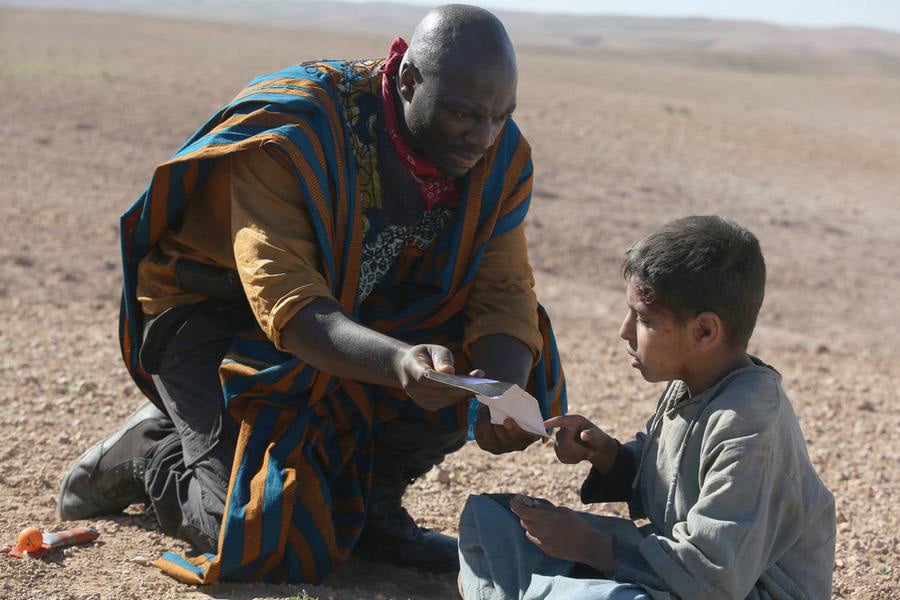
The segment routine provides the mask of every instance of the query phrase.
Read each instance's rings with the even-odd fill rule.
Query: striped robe
[[[426,342],[447,345],[454,353],[458,372],[469,368],[461,347],[463,336],[462,310],[488,241],[523,222],[531,197],[532,168],[529,146],[511,120],[499,139],[461,183],[459,214],[415,265],[390,271],[362,305],[357,298],[362,244],[361,209],[379,195],[375,125],[383,61],[328,61],[300,65],[259,77],[197,131],[171,159],[157,168],[147,189],[121,218],[124,288],[120,325],[121,350],[129,371],[145,395],[157,400],[157,392],[137,359],[143,315],[136,297],[137,265],[168,229],[177,227],[184,204],[203,182],[215,158],[272,143],[288,157],[300,182],[319,243],[323,273],[334,296],[350,316],[369,327],[412,344]],[[474,402],[433,412],[423,411],[398,390],[335,378],[278,349],[257,329],[239,333],[219,369],[227,408],[241,425],[217,551],[188,560],[167,552],[156,564],[185,583],[211,583],[217,580],[319,582],[350,554],[364,524],[373,466],[373,434],[381,424],[400,415],[466,427],[473,417]],[[529,390],[538,400],[545,416],[565,412],[565,384],[547,314],[539,310],[544,347],[530,378]]]

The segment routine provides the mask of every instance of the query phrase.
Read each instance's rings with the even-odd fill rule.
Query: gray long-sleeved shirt
[[[754,365],[735,370],[711,388],[691,398],[682,382],[672,382],[663,394],[645,433],[621,447],[615,469],[606,476],[592,470],[581,489],[584,502],[628,500],[633,518],[646,517],[651,522],[639,544],[616,539],[614,580],[635,582],[655,590],[668,591],[687,599],[722,598],[830,598],[835,542],[835,513],[833,497],[817,476],[809,460],[804,438],[791,405],[782,389],[778,372],[756,360]],[[625,490],[620,482],[633,476]]]

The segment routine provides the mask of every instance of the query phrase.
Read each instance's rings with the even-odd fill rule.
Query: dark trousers
[[[159,443],[145,475],[151,506],[163,531],[193,544],[201,551],[215,552],[217,544],[239,429],[239,425],[225,409],[218,368],[240,326],[246,326],[247,320],[225,304],[207,302],[194,306],[177,306],[147,321],[141,355],[142,364],[151,373],[165,410],[174,424],[175,432]],[[439,424],[399,420],[388,423],[375,434],[376,452],[373,493],[402,494],[407,484],[441,462],[448,453],[458,450],[465,443],[465,432]]]

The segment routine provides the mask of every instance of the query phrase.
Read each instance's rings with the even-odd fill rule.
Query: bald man
[[[118,431],[80,456],[62,482],[58,506],[62,519],[90,519],[142,501],[166,533],[192,543],[201,554],[189,560],[169,553],[156,564],[182,581],[251,580],[319,581],[351,553],[437,573],[459,569],[455,538],[418,527],[400,503],[408,485],[465,443],[467,430],[481,448],[495,454],[522,450],[536,440],[510,420],[494,425],[487,411],[465,393],[429,380],[429,371],[481,375],[518,384],[536,396],[546,417],[564,411],[565,388],[550,324],[535,297],[523,226],[533,187],[529,146],[510,117],[516,106],[517,65],[513,47],[501,23],[489,11],[451,4],[431,11],[417,27],[408,46],[398,37],[385,60],[308,62],[255,80],[155,172],[149,188],[122,218],[124,285],[120,338],[125,363],[147,400]]]

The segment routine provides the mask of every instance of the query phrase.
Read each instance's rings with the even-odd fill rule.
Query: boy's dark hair
[[[678,321],[684,323],[701,312],[710,311],[716,313],[723,323],[727,338],[735,347],[746,347],[752,334],[763,299],[765,286],[765,265],[757,237],[731,219],[712,215],[687,217],[673,221],[632,245],[625,254],[623,273],[626,279],[633,277],[643,286],[648,303],[660,305],[670,310]]]

